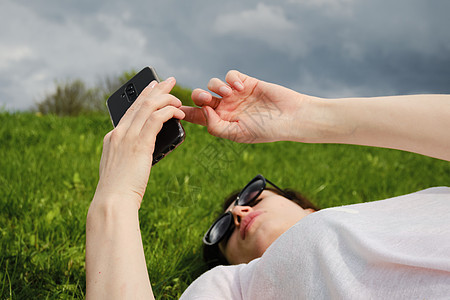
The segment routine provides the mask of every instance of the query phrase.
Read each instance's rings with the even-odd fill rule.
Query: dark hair
[[[218,244],[210,246],[203,244],[203,256],[204,260],[210,269],[219,265],[229,265],[229,263],[220,249]],[[321,210],[312,203],[305,197],[300,193],[294,190],[290,189],[282,189],[288,195],[290,200],[297,204],[304,209],[312,209],[316,211]],[[227,197],[224,202],[222,211],[224,212],[236,199],[240,191],[236,191]],[[285,195],[278,190],[274,188],[270,187],[266,187],[265,190],[269,190],[277,194],[285,197]]]

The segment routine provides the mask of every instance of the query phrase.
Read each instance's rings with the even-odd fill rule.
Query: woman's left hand
[[[183,111],[179,109],[182,104],[180,100],[169,94],[176,82],[174,78],[170,78],[160,83],[152,82],[146,87],[122,118],[117,127],[107,134],[104,138],[102,155],[100,165],[100,177],[94,199],[123,199],[119,201],[133,201],[139,209],[148,181],[152,164],[152,156],[154,149],[156,137],[165,122],[172,118],[184,119],[185,115]]]

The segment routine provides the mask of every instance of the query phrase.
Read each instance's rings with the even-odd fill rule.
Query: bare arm
[[[236,71],[229,71],[224,82],[216,78],[211,79],[208,88],[220,97],[215,97],[206,91],[197,89],[192,92],[192,100],[202,108],[182,107],[186,114],[185,120],[207,126],[209,132],[213,135],[246,143],[268,142],[284,140],[313,143],[341,143],[374,146],[404,150],[450,161],[450,95],[420,95],[367,98],[324,99],[301,94],[281,86],[261,81]]]
[[[450,160],[450,95],[410,95],[408,96],[399,96],[368,98],[356,98],[321,100],[314,103],[310,109],[318,108],[322,113],[322,118],[326,122],[322,122],[321,135],[315,140],[313,139],[309,142],[320,142],[354,144],[390,148],[408,151],[446,160]],[[293,139],[301,141],[303,137],[298,137]]]
[[[184,118],[184,114],[179,108],[182,102],[168,94],[175,84],[173,77],[157,85],[153,83],[148,86],[128,110],[116,128],[105,136],[100,167],[100,176],[96,191],[88,213],[86,225],[86,299],[154,299],[147,270],[139,225],[138,212],[148,181],[152,164],[152,155],[157,134],[161,130],[163,123],[173,117],[180,119]]]
[[[118,198],[95,199],[90,207],[87,219],[86,232],[86,272],[87,288],[86,295],[87,299],[153,299],[153,295],[148,274],[139,227],[138,214],[138,207],[130,199]]]

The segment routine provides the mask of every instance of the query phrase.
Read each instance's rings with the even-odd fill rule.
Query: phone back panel
[[[157,76],[154,71],[147,67],[142,70],[136,75],[121,87],[113,94],[110,97],[107,101],[108,108],[114,127],[116,127],[128,108],[129,108],[137,97],[145,88],[148,84],[154,80],[159,81]],[[134,84],[136,95],[134,99],[130,99],[128,95],[126,89],[130,84]]]
[[[153,69],[147,67],[142,70],[110,96],[110,97],[107,101],[107,105],[114,128],[118,125],[120,120],[128,109],[137,98],[139,95],[153,80],[160,81]],[[153,155],[153,164],[156,163],[182,143],[185,137],[185,132],[179,120],[172,118],[163,124],[163,127],[156,137],[155,148]]]

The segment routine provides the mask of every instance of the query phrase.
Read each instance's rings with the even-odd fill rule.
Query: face
[[[230,264],[234,264],[247,263],[252,260],[261,256],[270,245],[281,235],[301,219],[314,211],[310,209],[304,209],[297,204],[290,200],[269,190],[264,190],[261,194],[253,207],[247,206],[236,206],[232,205],[227,209],[232,212],[235,225],[234,229],[228,240],[222,241],[219,245],[220,250],[222,251]]]

